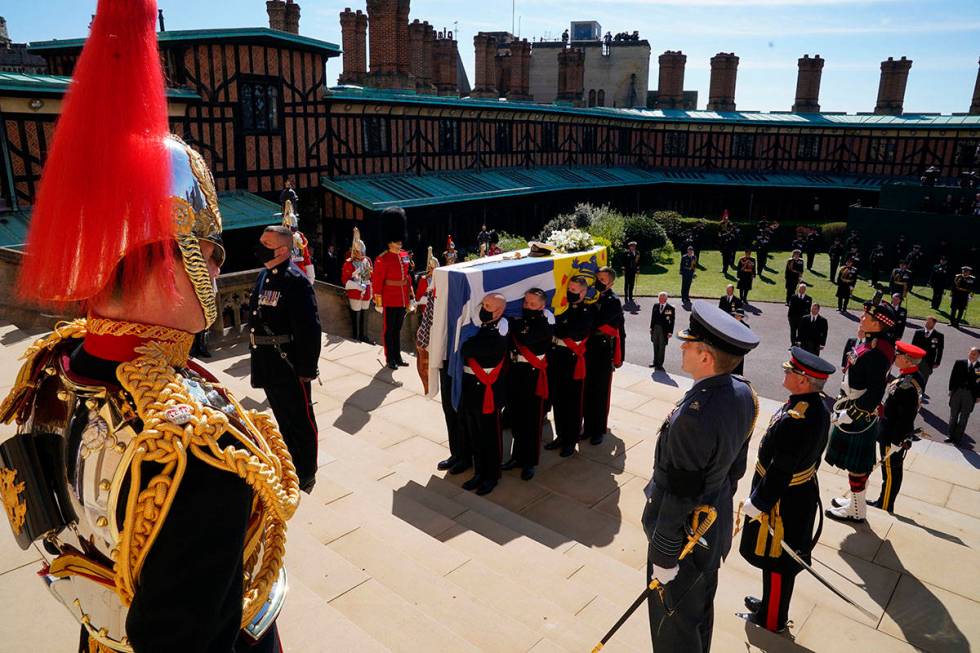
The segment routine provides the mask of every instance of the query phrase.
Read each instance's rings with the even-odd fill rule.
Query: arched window
[[[596,106],[596,93],[595,89],[590,89],[588,96],[588,107],[592,107]]]
[[[597,106],[605,106],[605,91],[603,90],[598,90]]]

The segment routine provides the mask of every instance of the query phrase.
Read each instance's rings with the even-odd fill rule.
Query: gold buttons
[[[63,390],[59,390],[56,394],[58,400],[64,402],[68,401],[70,397],[70,393]]]
[[[108,519],[103,516],[99,516],[96,521],[96,525],[101,528],[107,527],[108,523]]]
[[[102,479],[99,484],[99,489],[105,492],[109,491],[111,487],[111,482],[106,479]]]

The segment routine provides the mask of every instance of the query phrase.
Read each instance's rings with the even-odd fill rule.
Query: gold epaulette
[[[802,419],[805,417],[805,413],[808,408],[809,404],[803,401],[799,401],[792,409],[787,410],[787,414],[791,417],[795,419]]]

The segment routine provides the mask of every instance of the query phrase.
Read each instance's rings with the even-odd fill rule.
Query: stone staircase
[[[286,559],[291,591],[279,624],[287,652],[588,652],[643,587],[646,544],[640,521],[657,428],[685,388],[652,383],[645,369],[626,366],[615,375],[610,437],[567,460],[545,451],[537,476],[529,483],[508,471],[494,493],[481,498],[458,487],[469,475],[449,476],[435,470],[435,463],[448,455],[441,405],[424,397],[415,369],[382,370],[380,349],[326,335],[321,364],[322,386],[314,384],[315,410],[320,429],[318,484],[290,524]],[[734,553],[722,569],[716,604],[714,651],[968,651],[970,642],[980,641],[980,555],[979,472],[950,456],[928,455],[936,443],[920,443],[910,456],[899,518],[872,511],[869,526],[855,529],[829,522],[816,552],[819,570],[877,616],[872,621],[846,605],[808,577],[799,577],[791,615],[795,641],[749,627],[737,616],[744,595],[761,591],[761,577]],[[32,577],[37,556],[17,551],[10,538],[0,537],[0,591],[43,607],[54,626],[43,629],[25,628],[36,617],[20,600],[0,614],[0,641],[19,643],[15,650],[69,651],[75,627]],[[264,407],[262,392],[249,389],[247,353],[240,345],[218,351],[209,365],[249,407]],[[603,651],[650,651],[646,609],[642,607]],[[821,469],[824,500],[846,487],[846,478]],[[764,400],[755,443],[776,403]],[[745,496],[750,478],[744,478],[737,497]]]

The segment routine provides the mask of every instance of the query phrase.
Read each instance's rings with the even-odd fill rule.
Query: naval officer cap
[[[798,346],[794,346],[789,349],[790,355],[790,359],[783,363],[783,368],[798,374],[808,376],[817,379],[826,379],[837,370],[835,366],[818,356]]]
[[[682,340],[703,342],[731,354],[743,356],[756,347],[760,341],[759,337],[747,327],[713,303],[703,300],[698,300],[693,303],[689,327],[676,335]]]

